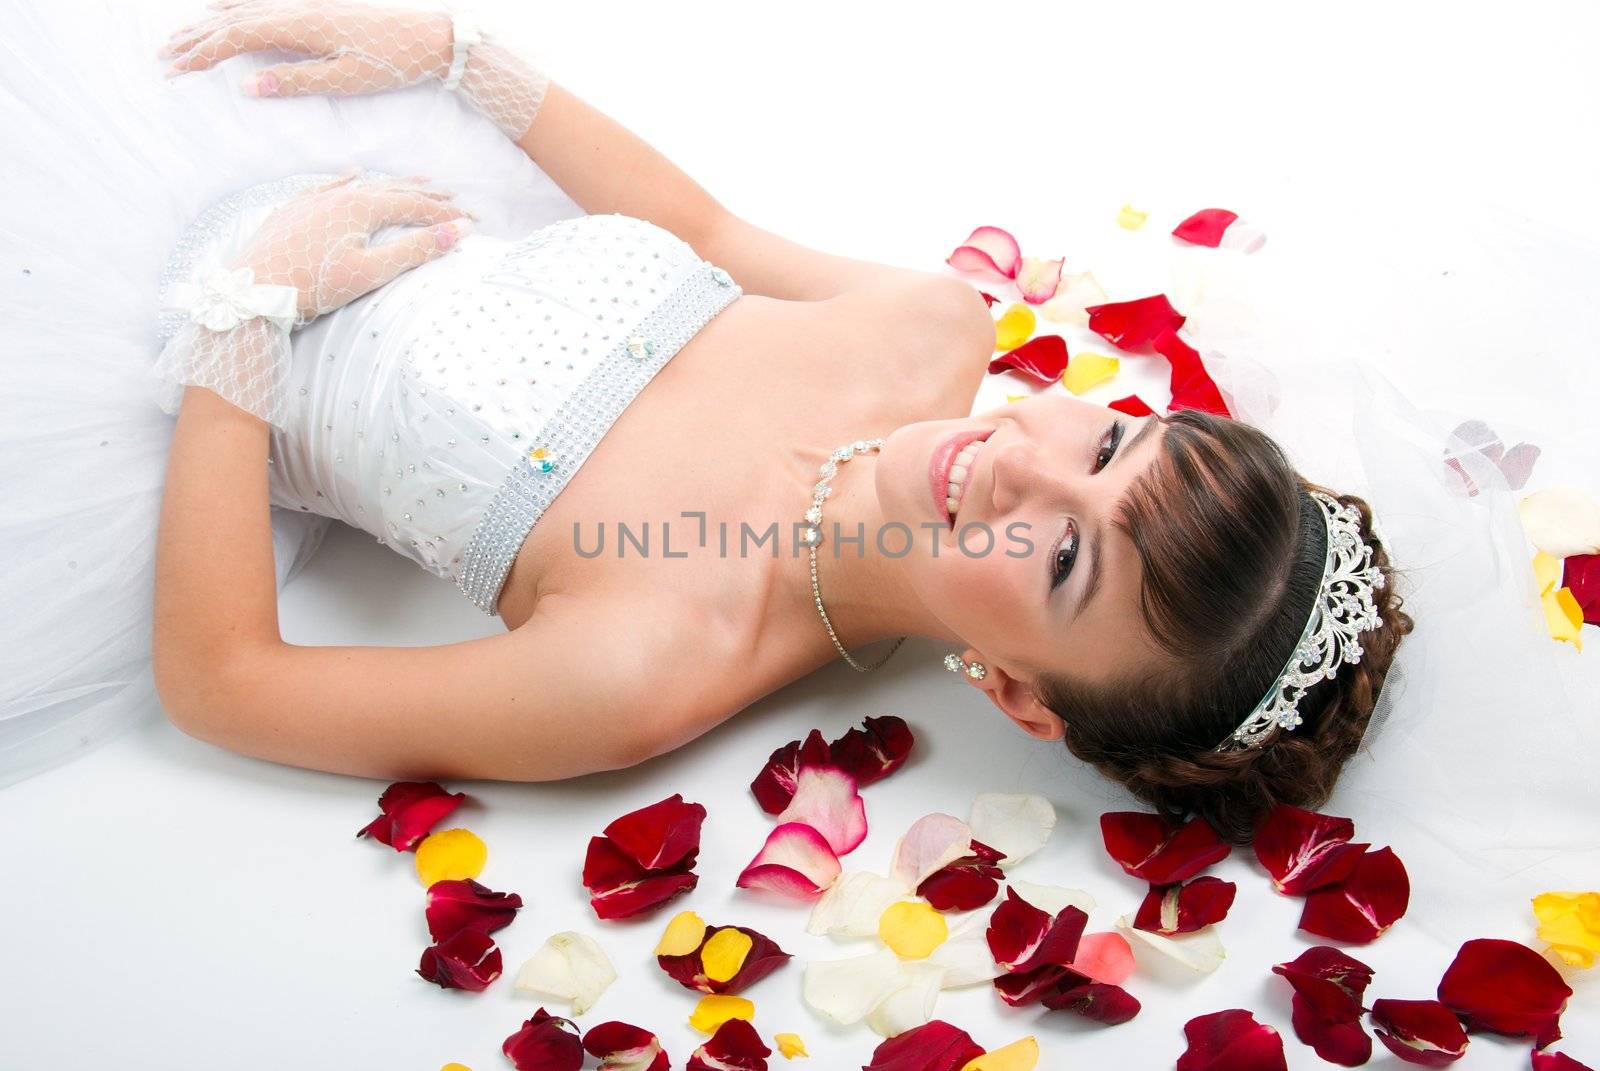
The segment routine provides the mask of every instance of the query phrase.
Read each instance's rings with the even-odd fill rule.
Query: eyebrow
[[[1100,550],[1104,534],[1104,527],[1097,526],[1094,537],[1088,545],[1089,559],[1088,578],[1081,591],[1074,615],[1081,615],[1086,611],[1099,586],[1102,574]],[[1159,422],[1151,415],[1144,422],[1131,440],[1121,444],[1103,472],[1120,462],[1122,458],[1135,450],[1141,441]]]

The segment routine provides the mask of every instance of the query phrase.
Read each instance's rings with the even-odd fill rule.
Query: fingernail
[[[269,96],[274,94],[280,86],[279,78],[270,71],[261,71],[242,82],[241,88],[245,95],[253,97]]]
[[[434,227],[434,233],[436,245],[440,250],[446,250],[452,247],[463,237],[470,233],[472,229],[471,221],[464,219],[457,219]]]

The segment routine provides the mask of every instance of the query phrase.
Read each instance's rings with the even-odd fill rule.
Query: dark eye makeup
[[[1070,574],[1076,559],[1079,547],[1079,535],[1075,521],[1069,520],[1067,528],[1051,555],[1051,581],[1049,590],[1053,592]],[[1101,437],[1090,474],[1098,473],[1112,460],[1123,438],[1126,424],[1117,418]]]

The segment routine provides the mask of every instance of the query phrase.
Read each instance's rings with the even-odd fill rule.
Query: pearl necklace
[[[818,577],[816,547],[821,541],[822,503],[832,492],[830,481],[837,472],[838,464],[851,460],[854,456],[877,452],[885,442],[882,438],[868,440],[858,440],[835,450],[819,469],[820,480],[815,484],[812,505],[805,515],[806,524],[799,539],[808,546],[810,562],[810,576],[815,604],[825,627],[836,648],[847,663],[859,672],[869,672],[883,665],[905,640],[905,636],[900,637],[883,657],[871,666],[862,666],[845,649],[838,637],[824,608]]]

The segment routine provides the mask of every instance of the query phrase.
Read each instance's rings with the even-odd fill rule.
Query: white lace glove
[[[216,0],[208,6],[221,12],[177,31],[159,54],[177,57],[169,74],[206,69],[227,58],[249,51],[278,50],[310,54],[317,59],[275,65],[261,70],[243,85],[244,92],[258,97],[312,94],[351,95],[401,87],[436,78],[459,93],[515,141],[529,129],[549,87],[547,76],[481,32],[471,13],[388,8],[339,0]]]
[[[177,414],[186,385],[202,386],[281,430],[286,424],[291,329],[341,306],[453,247],[472,226],[445,193],[425,190],[405,179],[361,183],[354,172],[301,193],[275,208],[232,263],[203,272],[198,282],[175,285],[168,305],[188,310],[190,322],[167,342],[153,368],[161,409]],[[366,242],[381,227],[404,224],[426,226],[375,246]]]

